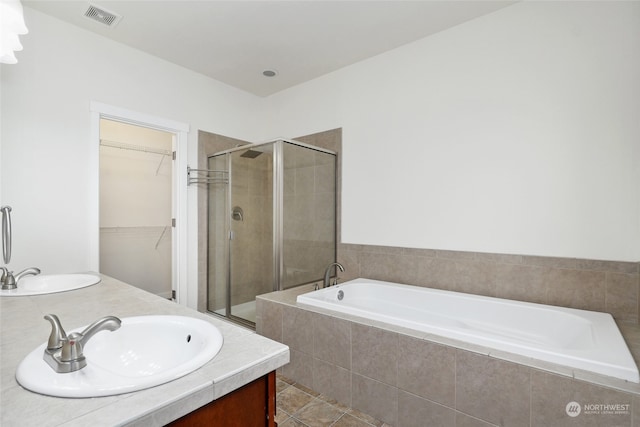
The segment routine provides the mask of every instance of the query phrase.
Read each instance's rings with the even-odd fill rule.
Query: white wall
[[[97,224],[98,209],[93,201],[98,190],[97,171],[92,169],[88,160],[96,147],[92,146],[90,102],[95,101],[129,110],[189,124],[191,128],[188,139],[189,164],[197,165],[197,130],[201,129],[249,140],[257,139],[263,100],[182,68],[80,29],[25,7],[25,17],[30,33],[20,38],[24,46],[17,65],[2,65],[2,162],[1,203],[13,206],[13,255],[10,267],[16,271],[29,266],[37,266],[47,273],[86,271],[91,265],[89,245],[93,224]],[[191,226],[189,252],[195,260],[197,251],[196,228]],[[195,191],[189,188],[190,215],[196,214]]]
[[[13,206],[14,238],[12,268],[16,270],[33,265],[48,273],[82,271],[89,268],[91,226],[96,223],[97,206],[93,206],[97,175],[87,161],[92,151],[90,101],[94,101],[189,124],[189,164],[196,164],[197,128],[250,141],[306,134],[343,126],[344,161],[342,230],[344,242],[386,245],[640,261],[640,57],[640,7],[637,2],[537,2],[518,4],[267,98],[257,98],[205,77],[82,30],[25,7],[29,34],[21,38],[24,48],[16,65],[2,65],[1,203]],[[197,252],[195,189],[189,189],[189,263],[194,266]],[[191,270],[190,285],[196,280]]]
[[[272,135],[299,135],[342,126],[344,159],[342,237],[348,243],[635,261],[640,261],[640,2],[528,2],[515,5],[271,96]]]

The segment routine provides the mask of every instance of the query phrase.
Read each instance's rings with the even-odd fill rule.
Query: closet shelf
[[[172,157],[173,153],[172,151],[168,150],[159,149],[151,147],[125,143],[103,139],[100,139],[100,146],[122,149],[143,152],[162,155]]]

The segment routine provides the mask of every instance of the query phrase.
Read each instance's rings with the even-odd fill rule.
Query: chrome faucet
[[[335,262],[328,265],[325,271],[323,284],[323,288],[325,288],[331,286],[330,279],[330,274],[333,267],[335,266],[339,268],[341,272],[345,271],[343,266],[339,263]],[[337,276],[336,279],[333,285],[337,285],[338,280]]]
[[[0,289],[7,290],[16,289],[18,281],[23,277],[29,275],[36,275],[41,273],[40,269],[33,267],[28,268],[22,271],[15,275],[5,267],[0,267],[2,271],[2,275],[0,279]]]
[[[3,261],[5,265],[9,263],[11,259],[12,239],[11,212],[11,206],[1,206],[0,211],[2,214],[2,243]],[[37,268],[27,268],[14,276],[12,271],[9,271],[7,267],[0,267],[2,274],[0,277],[0,289],[7,290],[16,289],[18,280],[27,275],[35,275],[40,274],[40,270]]]
[[[43,317],[51,323],[52,328],[43,357],[50,367],[59,373],[67,373],[83,369],[87,364],[86,358],[83,354],[83,348],[89,340],[97,333],[103,330],[115,331],[121,327],[121,320],[114,316],[107,316],[97,320],[80,333],[75,332],[67,335],[62,326],[58,318],[55,314],[48,314]]]

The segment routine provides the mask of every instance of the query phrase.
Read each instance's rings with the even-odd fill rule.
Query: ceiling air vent
[[[84,16],[91,19],[110,27],[115,27],[119,22],[122,18],[122,16],[116,14],[108,11],[100,7],[94,5],[90,5]]]

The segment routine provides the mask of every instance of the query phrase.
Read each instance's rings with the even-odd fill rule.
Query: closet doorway
[[[172,263],[172,220],[173,158],[175,134],[169,132],[112,120],[100,118],[99,222],[100,226],[99,261],[100,272],[170,300],[174,298]]]

